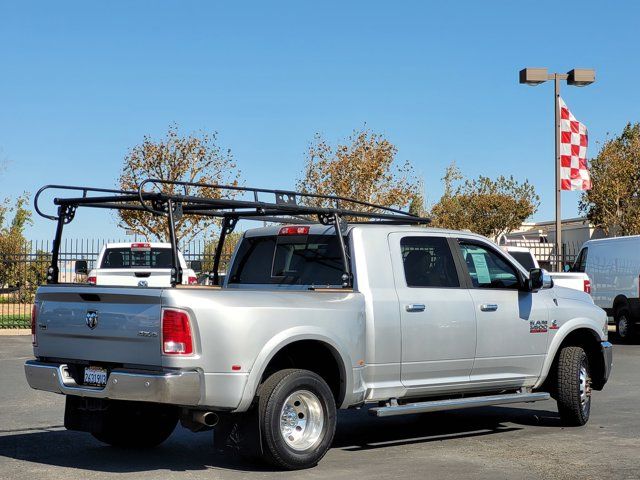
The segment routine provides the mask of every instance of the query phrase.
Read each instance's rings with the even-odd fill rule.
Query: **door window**
[[[455,266],[454,259],[446,239],[441,237],[421,237],[405,237],[401,239],[401,249],[405,278],[408,287],[460,287],[459,281]]]
[[[489,248],[478,244],[462,241],[459,242],[462,256],[466,264],[473,286],[477,288],[512,289],[518,288],[520,284],[519,277],[515,268],[508,263],[504,258]]]
[[[572,271],[576,272],[580,272],[584,273],[585,272],[587,256],[588,252],[588,248],[583,248],[580,252],[578,257],[576,260],[572,269]]]

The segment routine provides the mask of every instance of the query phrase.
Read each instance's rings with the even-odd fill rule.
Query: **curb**
[[[29,329],[0,329],[0,336],[22,335],[31,335],[31,330]]]

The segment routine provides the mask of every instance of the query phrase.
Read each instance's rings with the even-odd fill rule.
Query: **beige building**
[[[562,235],[563,243],[568,245],[575,244],[581,245],[586,241],[592,239],[603,238],[606,236],[601,229],[590,224],[586,217],[577,217],[562,220]],[[540,222],[524,222],[519,230],[512,232],[506,236],[506,240],[529,240],[538,243],[554,243],[556,230],[555,225],[555,221],[544,221]]]

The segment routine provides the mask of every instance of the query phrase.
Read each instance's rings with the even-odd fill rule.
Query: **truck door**
[[[459,239],[459,258],[464,262],[467,271],[465,280],[470,283],[469,291],[472,296],[477,320],[477,339],[476,356],[471,377],[472,382],[493,384],[526,385],[528,380],[537,379],[541,371],[547,350],[548,324],[547,296],[545,292],[528,292],[521,290],[520,276],[515,266],[496,249],[486,243],[473,240]]]
[[[450,390],[456,384],[467,384],[474,360],[476,344],[476,321],[473,304],[469,291],[460,283],[461,265],[451,250],[449,240],[442,236],[395,233],[389,235],[395,284],[400,307],[402,352],[401,357],[401,378],[403,385],[416,394],[436,391],[443,388]]]

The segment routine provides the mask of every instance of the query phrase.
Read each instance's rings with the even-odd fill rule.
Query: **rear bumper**
[[[103,388],[78,385],[67,370],[67,365],[40,362],[35,360],[25,362],[25,372],[28,383],[34,389],[75,396],[94,398],[162,403],[176,405],[195,406],[200,404],[203,384],[202,374],[197,371],[186,371],[182,370],[142,373],[116,369],[110,372],[107,385]]]

